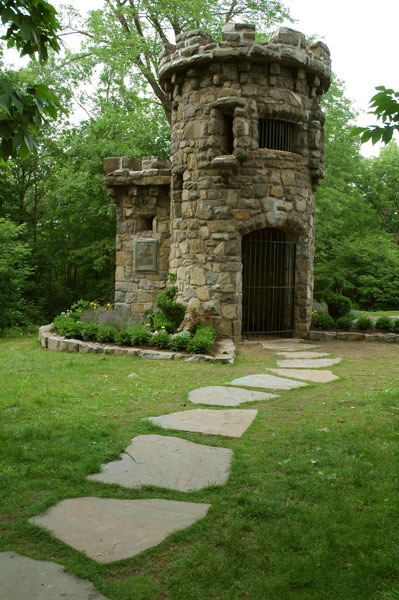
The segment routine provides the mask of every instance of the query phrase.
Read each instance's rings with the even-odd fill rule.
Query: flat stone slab
[[[278,360],[277,363],[278,367],[285,368],[303,368],[308,369],[329,367],[339,363],[342,359],[341,358],[329,359],[306,359]]]
[[[31,518],[30,522],[49,530],[54,536],[101,564],[109,563],[131,557],[162,542],[172,532],[186,528],[206,515],[210,505],[197,503],[172,501],[160,499],[132,500],[111,499],[90,497],[83,497],[64,500],[48,510],[44,515]]]
[[[195,404],[205,404],[219,406],[237,406],[242,403],[249,402],[266,400],[279,397],[277,395],[263,392],[259,392],[223,386],[207,386],[190,391],[188,397],[191,402]]]
[[[0,552],[0,600],[107,600],[103,595],[96,591],[92,583],[64,572],[63,566],[52,562],[34,560],[14,552]]]
[[[166,429],[174,429],[192,432],[198,432],[206,434],[219,435],[230,437],[241,437],[252,422],[257,414],[257,410],[246,410],[242,409],[222,410],[196,409],[194,410],[182,411],[156,417],[151,417],[144,419],[150,421],[154,424]]]
[[[280,352],[276,353],[280,356],[283,356],[287,358],[303,359],[320,358],[325,357],[330,355],[330,353],[325,352],[297,351],[295,352]]]
[[[307,385],[306,383],[302,383],[291,379],[287,379],[268,374],[258,374],[254,375],[250,375],[235,379],[231,383],[231,385],[253,387],[260,388],[288,390],[294,388],[303,387]]]
[[[202,445],[178,438],[158,435],[141,435],[134,438],[121,457],[121,459],[102,465],[102,473],[89,475],[88,479],[122,486],[128,488],[133,488],[145,485],[152,485],[180,491],[198,490],[211,485],[222,485],[227,481],[233,452],[231,449]]]
[[[273,368],[269,370],[278,375],[282,376],[291,377],[302,380],[307,380],[318,383],[327,383],[339,379],[339,377],[335,375],[329,370],[297,369],[275,369]]]
[[[298,351],[306,349],[312,350],[320,347],[321,346],[305,342],[298,341],[293,344],[291,340],[290,341],[280,342],[259,342],[263,348],[267,349],[281,351],[279,350],[292,351]]]

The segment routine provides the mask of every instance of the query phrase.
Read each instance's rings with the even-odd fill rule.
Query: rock
[[[325,383],[333,381],[339,379],[339,377],[335,375],[330,371],[326,370],[300,369],[278,369],[272,368],[267,370],[269,370],[283,377],[292,377],[296,379],[312,381],[318,383]]]
[[[224,386],[207,386],[190,391],[188,397],[191,402],[197,404],[205,404],[217,406],[236,406],[246,402],[260,401],[278,397],[277,395],[247,390]]]
[[[277,365],[282,368],[314,369],[332,366],[332,365],[337,364],[342,360],[341,358],[329,359],[304,359],[278,360]]]
[[[187,527],[206,515],[210,505],[190,502],[182,502],[159,499],[135,500],[127,500],[87,497],[64,500],[48,510],[44,515],[30,518],[30,522],[48,530],[56,537],[99,563],[104,564],[131,557],[160,543],[173,532]]]
[[[221,435],[229,437],[241,437],[256,416],[258,410],[219,410],[197,409],[167,414],[156,417],[150,417],[142,420],[148,420],[154,424],[166,429],[173,429],[215,435]]]
[[[307,384],[290,379],[286,379],[266,374],[257,374],[255,375],[250,375],[235,379],[230,383],[231,385],[251,387],[271,389],[275,389],[288,390],[294,388],[303,387]]]

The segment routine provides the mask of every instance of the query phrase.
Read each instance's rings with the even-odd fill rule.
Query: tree
[[[61,107],[58,97],[43,83],[28,85],[18,79],[13,72],[0,72],[0,158],[7,160],[18,155],[25,159],[36,145],[35,139],[47,116],[55,120]],[[44,0],[0,0],[0,18],[8,27],[3,39],[7,40],[7,46],[16,48],[21,56],[28,55],[33,59],[37,54],[40,63],[46,63],[48,56],[48,48],[59,51],[59,44],[57,33],[61,26],[56,17],[56,10]]]
[[[75,56],[75,60],[84,60],[92,64],[92,68],[102,62],[109,69],[127,77],[141,76],[134,83],[145,93],[148,86],[164,109],[167,118],[170,122],[171,107],[169,101],[158,82],[158,55],[163,43],[170,43],[170,38],[186,30],[201,28],[214,35],[220,35],[221,25],[237,19],[247,22],[255,22],[259,24],[259,31],[264,31],[289,16],[287,10],[279,0],[172,0],[140,0],[105,0],[104,9],[91,11],[88,21],[82,26],[71,26],[71,30],[84,35],[86,40],[81,53]]]
[[[376,211],[379,216],[382,230],[392,234],[393,232],[395,244],[398,245],[399,239],[399,149],[395,141],[391,141],[387,146],[382,148],[378,157],[372,158],[365,162],[366,168],[360,186],[365,198]]]
[[[386,144],[390,142],[395,131],[399,131],[399,92],[392,89],[388,89],[383,86],[380,86],[375,89],[379,92],[371,98],[370,102],[371,114],[377,115],[375,116],[384,123],[383,127],[376,125],[365,127],[354,127],[352,131],[352,135],[361,135],[361,142],[364,143],[371,139],[373,144],[381,141]]]

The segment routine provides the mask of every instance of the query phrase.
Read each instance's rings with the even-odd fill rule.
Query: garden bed
[[[314,341],[342,340],[355,341],[373,341],[389,343],[399,343],[399,334],[385,332],[377,333],[379,332],[368,333],[357,331],[348,331],[326,330],[328,331],[311,330],[308,334],[307,339]]]
[[[235,355],[235,347],[232,339],[224,339],[215,342],[214,350],[208,354],[191,354],[183,352],[177,352],[166,350],[160,350],[154,347],[142,347],[120,346],[113,344],[95,342],[91,342],[67,338],[57,334],[53,329],[53,325],[51,324],[39,328],[39,341],[41,345],[51,351],[72,352],[138,356],[143,358],[152,359],[160,359],[177,360],[191,362],[201,362],[224,363],[234,364]]]

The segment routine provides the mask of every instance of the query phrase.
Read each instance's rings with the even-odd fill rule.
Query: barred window
[[[294,125],[288,122],[268,119],[259,119],[259,148],[265,148],[273,150],[287,151],[292,152],[292,145]]]

